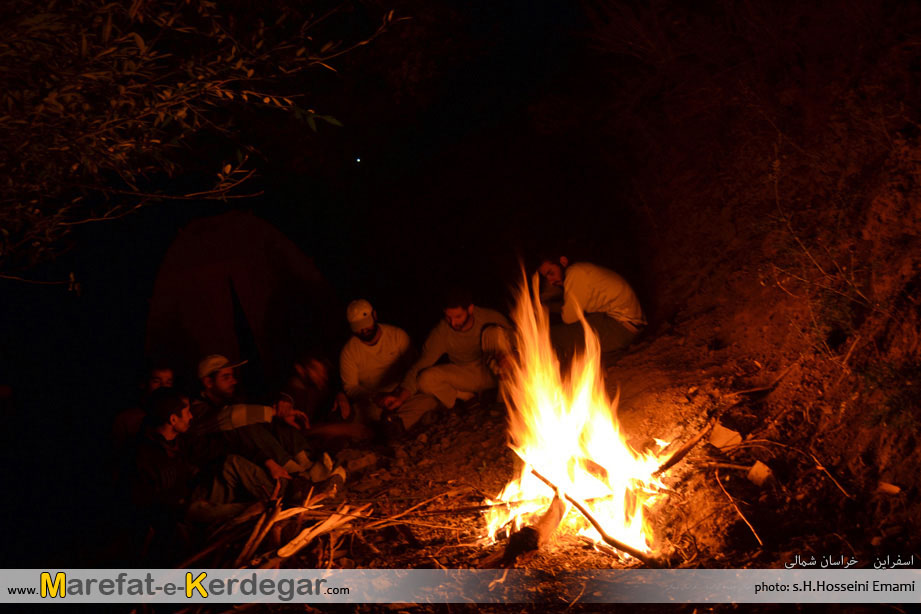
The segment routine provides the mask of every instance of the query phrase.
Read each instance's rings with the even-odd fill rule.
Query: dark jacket
[[[131,484],[132,500],[143,512],[164,519],[181,517],[198,482],[199,470],[191,461],[179,437],[169,442],[162,435],[152,428],[147,427],[140,435],[137,441],[134,469]]]

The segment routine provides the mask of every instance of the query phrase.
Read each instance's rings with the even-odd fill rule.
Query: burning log
[[[616,549],[626,553],[641,561],[645,564],[651,567],[661,567],[661,562],[629,545],[624,543],[609,535],[589,511],[578,501],[566,493],[565,497],[592,525],[606,543]],[[533,475],[558,492],[557,487],[551,482],[532,468],[531,472]]]
[[[562,500],[557,492],[548,508],[534,524],[525,527],[510,536],[507,546],[498,562],[502,566],[508,566],[512,564],[520,557],[538,550],[546,544],[563,519],[566,513],[566,507]]]

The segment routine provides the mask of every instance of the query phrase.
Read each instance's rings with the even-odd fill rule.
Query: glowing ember
[[[509,445],[524,462],[520,475],[508,484],[495,500],[513,504],[492,509],[486,514],[490,538],[512,522],[513,531],[532,522],[551,502],[554,492],[530,472],[533,468],[570,496],[584,504],[609,535],[646,554],[653,550],[652,533],[643,513],[661,485],[652,475],[665,458],[655,453],[640,454],[629,446],[621,432],[616,415],[617,399],[610,400],[606,392],[600,366],[600,347],[596,336],[583,319],[586,349],[583,355],[574,357],[570,369],[561,377],[557,358],[550,343],[548,317],[537,296],[537,279],[535,275],[533,299],[523,283],[513,317],[517,327],[519,356],[503,386],[502,393],[509,410]],[[578,511],[570,508],[561,526],[597,540],[602,538]]]

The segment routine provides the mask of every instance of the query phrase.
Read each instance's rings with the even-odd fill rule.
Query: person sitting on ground
[[[392,411],[396,410],[417,392],[433,396],[448,409],[453,408],[457,400],[466,401],[472,399],[476,393],[498,387],[497,374],[504,369],[511,350],[510,334],[511,326],[505,316],[491,309],[475,306],[469,293],[466,289],[454,288],[447,292],[442,303],[444,318],[429,334],[424,344],[420,358],[409,369],[399,387],[381,399],[382,406]],[[448,364],[435,364],[443,356],[447,356]]]
[[[392,408],[385,409],[383,403],[385,397],[396,389],[412,362],[413,355],[409,335],[399,327],[377,322],[377,312],[366,299],[352,301],[347,307],[346,315],[353,334],[340,352],[340,374],[344,391],[337,399],[337,406],[343,417],[347,419],[354,415],[359,421],[374,423],[383,422],[388,435],[395,436],[413,427],[426,413],[438,407],[438,401],[428,394],[418,393],[407,396],[398,404],[391,404]]]
[[[341,468],[334,468],[329,458],[325,457],[316,462],[310,459],[307,441],[300,432],[306,421],[306,415],[294,408],[291,398],[281,397],[274,407],[262,405],[238,403],[235,395],[237,383],[234,370],[247,361],[233,363],[221,355],[209,355],[199,363],[198,375],[202,385],[202,396],[192,404],[192,412],[197,420],[192,432],[203,444],[202,449],[209,450],[212,458],[221,453],[236,453],[265,466],[274,479],[291,479],[292,474],[306,473],[315,482],[325,481],[337,474],[345,482],[345,471]]]
[[[137,436],[141,429],[146,413],[145,406],[150,395],[155,390],[162,387],[172,387],[174,383],[174,370],[166,364],[154,364],[147,372],[141,386],[141,399],[138,405],[123,411],[116,415],[113,421],[112,438],[115,452],[120,455]]]
[[[159,388],[150,395],[146,425],[138,439],[131,486],[132,499],[155,529],[181,521],[210,523],[231,517],[244,509],[246,504],[240,502],[246,499],[253,501],[266,500],[273,495],[275,484],[261,468],[239,455],[225,456],[215,471],[208,471],[197,465],[186,435],[193,420],[188,398],[172,388]]]
[[[293,366],[293,373],[283,388],[283,392],[290,396],[294,408],[303,413],[308,425],[316,424],[325,418],[332,403],[329,381],[330,375],[329,361],[322,357],[320,353],[314,350],[310,350],[302,353]]]
[[[579,309],[583,312],[586,320],[598,336],[602,353],[625,349],[646,326],[646,320],[635,292],[623,277],[606,268],[586,262],[570,262],[566,256],[541,258],[538,271],[542,278],[552,286],[562,291],[563,304],[559,307],[563,324],[551,326],[550,339],[563,364],[570,359],[575,351],[584,349],[584,332],[579,319]]]

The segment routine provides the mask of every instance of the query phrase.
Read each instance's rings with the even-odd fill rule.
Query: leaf
[[[225,175],[230,173],[232,166],[231,168],[231,164],[227,164],[223,167],[222,171]]]
[[[136,44],[139,50],[142,55],[146,52],[146,45],[142,37],[136,32],[132,32],[131,35],[133,37]]]
[[[107,17],[106,22],[103,28],[103,32],[102,37],[103,43],[108,43],[111,34],[112,24],[112,14],[110,11]]]
[[[136,16],[143,0],[134,0],[129,10],[129,17],[133,20]]]
[[[326,115],[317,115],[316,117],[323,120],[328,123],[335,126],[339,127],[343,127],[342,123],[334,117]]]

